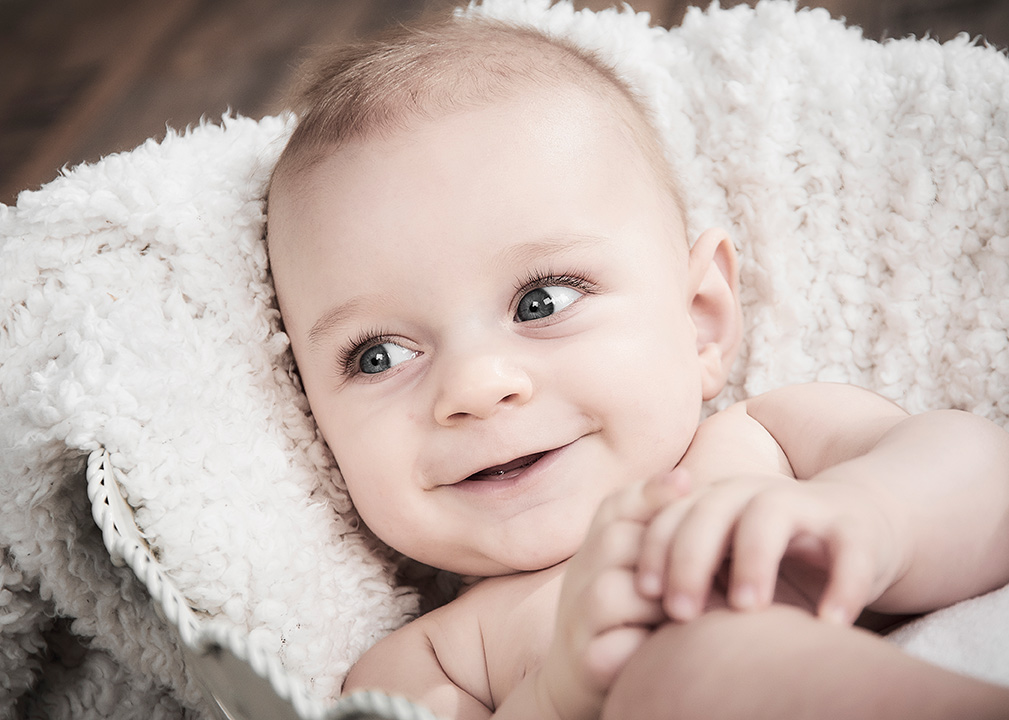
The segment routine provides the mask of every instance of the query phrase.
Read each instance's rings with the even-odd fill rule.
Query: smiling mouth
[[[545,451],[521,457],[506,463],[487,468],[467,477],[466,480],[471,481],[485,481],[504,480],[514,478],[541,459],[546,453]]]

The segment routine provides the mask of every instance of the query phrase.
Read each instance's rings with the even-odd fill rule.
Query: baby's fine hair
[[[376,38],[331,49],[308,63],[290,106],[299,119],[274,171],[273,183],[306,171],[331,152],[353,141],[385,136],[408,129],[412,123],[480,107],[529,89],[558,89],[569,85],[603,98],[618,112],[647,160],[671,194],[682,220],[685,216],[682,195],[647,106],[609,65],[592,53],[569,42],[534,29],[481,18],[456,16],[420,27],[398,27]]]

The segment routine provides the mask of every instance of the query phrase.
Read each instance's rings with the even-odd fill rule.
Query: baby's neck
[[[514,578],[532,575],[553,570],[561,571],[568,560],[564,560],[554,565],[536,570],[520,571],[505,575],[488,577],[472,575],[464,575],[456,576],[459,583],[458,590],[455,597],[460,597],[484,581],[499,578]]]

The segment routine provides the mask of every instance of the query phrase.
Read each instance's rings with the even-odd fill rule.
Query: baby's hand
[[[656,626],[667,619],[659,598],[646,598],[637,591],[635,575],[641,544],[648,523],[660,509],[686,492],[682,471],[674,471],[669,477],[635,484],[611,496],[599,507],[582,548],[568,561],[560,597],[555,636],[541,675],[548,685],[547,693],[562,717],[594,716],[611,683],[625,663]]]
[[[669,505],[654,515],[643,538],[637,578],[638,588],[643,597],[662,600],[664,611],[674,620],[687,621],[697,617],[705,607],[715,574],[727,559],[731,564],[726,598],[731,607],[742,610],[764,608],[774,600],[782,558],[792,556],[826,572],[827,581],[799,589],[813,601],[820,592],[816,611],[822,618],[841,623],[853,623],[863,608],[880,595],[905,572],[907,541],[888,501],[865,486],[834,481],[797,481],[789,477],[769,474],[738,477],[713,482],[697,489],[683,500]]]

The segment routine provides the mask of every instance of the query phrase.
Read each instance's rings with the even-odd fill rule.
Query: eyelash
[[[367,330],[356,335],[338,352],[337,363],[341,376],[351,378],[361,375],[358,364],[362,353],[373,346],[395,341],[395,337],[383,331]],[[537,288],[556,286],[564,286],[573,288],[585,294],[594,294],[596,285],[581,275],[565,273],[560,274],[532,272],[524,280],[517,282],[515,294],[516,303],[527,293]]]
[[[352,338],[337,355],[337,363],[341,376],[348,377],[354,377],[361,374],[358,363],[362,354],[371,347],[385,343],[394,341],[394,337],[382,331],[368,330],[360,333]]]
[[[567,273],[557,274],[550,272],[543,273],[533,272],[528,275],[525,280],[518,283],[515,295],[516,303],[528,292],[537,288],[556,286],[564,286],[573,288],[585,294],[594,294],[597,286],[580,273]]]

